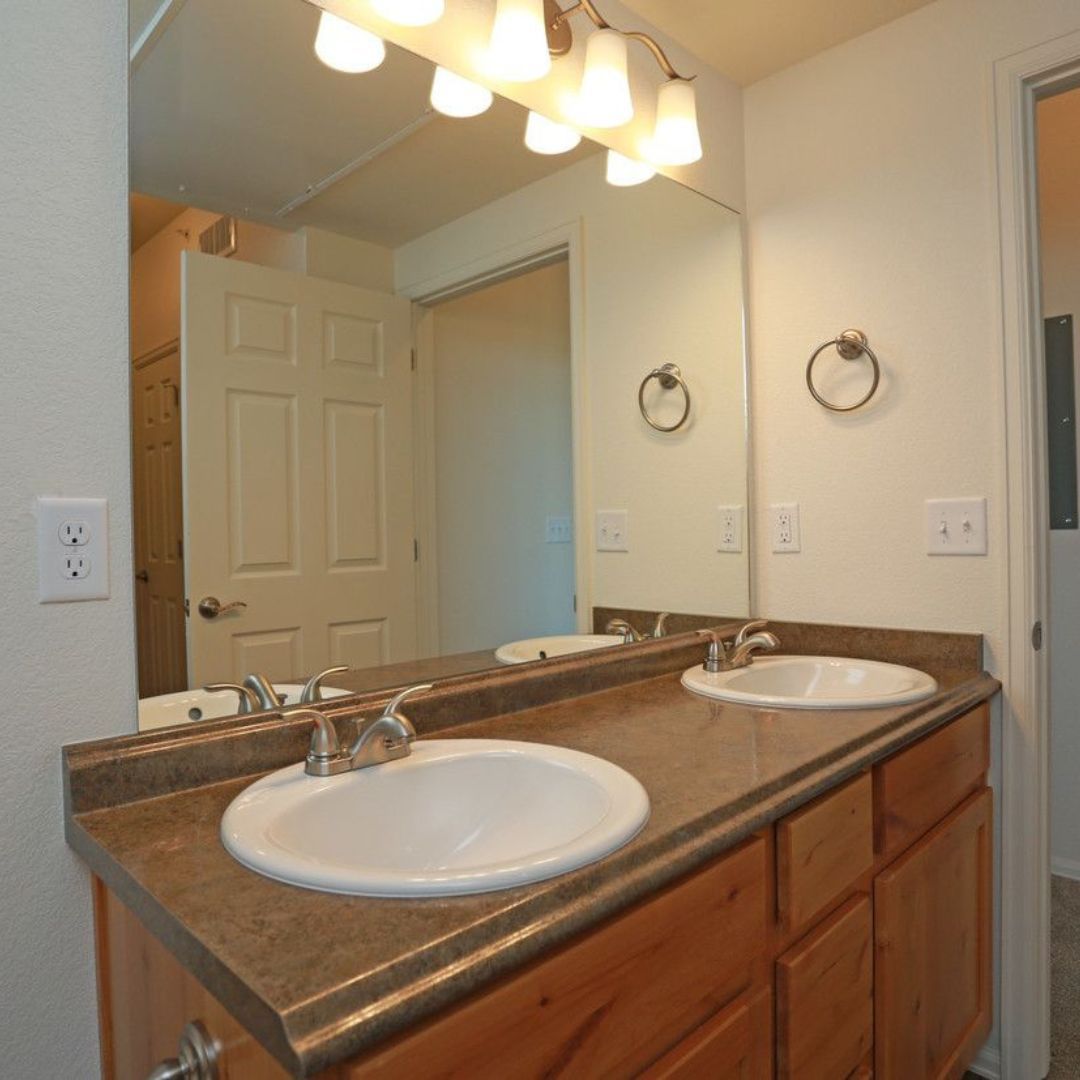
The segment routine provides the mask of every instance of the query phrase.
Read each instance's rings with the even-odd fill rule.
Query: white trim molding
[[[1074,33],[997,61],[993,71],[1000,234],[1003,378],[1006,428],[1008,557],[1007,562],[1008,629],[1002,712],[1000,1069],[997,1074],[1011,1080],[1032,1080],[1045,1076],[1049,1067],[1049,746],[1047,652],[1032,647],[1033,626],[1047,617],[1047,532],[1045,510],[1046,453],[1034,145],[1034,106],[1037,98],[1067,87],[1080,73],[1080,33]]]

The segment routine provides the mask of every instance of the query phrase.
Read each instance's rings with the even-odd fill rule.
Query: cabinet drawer
[[[585,1077],[633,1075],[659,1058],[739,996],[766,979],[768,844],[757,836],[718,861],[552,955],[368,1057],[352,1063],[342,1074],[350,1080],[420,1076],[496,1078],[535,1076]]]
[[[871,869],[873,862],[873,812],[871,776],[864,773],[778,822],[776,833],[777,869],[777,900],[780,922],[785,931],[794,932],[803,927],[851,890],[858,878]]]
[[[870,1051],[873,1039],[873,963],[871,901],[864,894],[853,898],[829,919],[781,957],[776,963],[777,1011],[777,1055],[778,1077],[782,1080],[833,1080],[855,1073]]]
[[[707,1076],[711,1080],[768,1080],[772,1071],[771,994],[765,989],[748,1001],[740,1002],[707,1022],[642,1074],[642,1080],[699,1080]]]
[[[878,855],[887,860],[898,854],[942,819],[971,793],[983,785],[989,765],[989,705],[982,704],[874,768],[875,846]]]

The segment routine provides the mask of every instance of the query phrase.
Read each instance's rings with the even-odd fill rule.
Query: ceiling
[[[388,44],[386,61],[375,72],[347,76],[324,67],[312,53],[319,10],[296,0],[188,0],[133,74],[131,100],[132,190],[293,230],[308,224],[394,247],[601,150],[586,140],[577,150],[553,158],[532,153],[522,144],[526,110],[500,97],[486,114],[472,119],[451,119],[431,111],[427,102],[433,69],[431,62]],[[310,188],[367,157],[371,157],[295,209],[285,209]]]
[[[851,39],[928,4],[933,0],[626,0],[622,2],[714,68],[740,84],[745,86],[838,44]]]

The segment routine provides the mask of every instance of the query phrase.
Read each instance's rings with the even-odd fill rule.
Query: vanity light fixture
[[[487,60],[489,74],[508,82],[531,82],[547,76],[551,66],[551,55],[548,44],[544,0],[498,0],[491,36]]]
[[[692,83],[682,79],[671,79],[659,88],[654,134],[649,143],[649,159],[659,165],[686,165],[701,160],[702,148],[696,114],[696,96]]]
[[[351,22],[324,10],[321,14],[314,47],[316,55],[323,63],[337,71],[353,74],[371,71],[378,67],[385,59],[385,45],[378,36]]]
[[[624,187],[634,186],[646,182],[655,176],[657,170],[649,163],[631,158],[610,149],[607,152],[606,177],[607,182],[615,186]]]
[[[618,31],[609,28],[597,30],[588,38],[583,76],[575,110],[575,119],[584,125],[595,128],[612,128],[621,126],[631,120],[634,114],[627,68],[628,61],[626,40]]]
[[[435,71],[430,96],[431,103],[434,108],[445,115],[457,118],[465,118],[479,115],[486,111],[493,103],[493,95],[490,90],[438,65]]]
[[[417,27],[429,25],[439,20],[444,12],[444,0],[371,0],[373,9],[385,19],[399,25]]]
[[[524,140],[527,147],[537,153],[548,155],[555,155],[568,152],[576,147],[580,142],[582,137],[580,133],[570,126],[558,123],[538,113],[530,111],[528,115]]]

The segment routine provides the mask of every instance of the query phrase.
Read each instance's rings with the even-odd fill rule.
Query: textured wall
[[[134,729],[135,673],[131,598],[127,354],[126,78],[126,7],[123,0],[45,0],[36,4],[6,5],[0,44],[0,412],[0,670],[7,698],[0,721],[0,846],[4,883],[0,888],[0,1044],[4,1077],[84,1080],[98,1071],[89,877],[63,839],[59,748],[62,743]],[[103,602],[42,606],[36,602],[35,494],[106,496],[109,500],[112,598]]]

